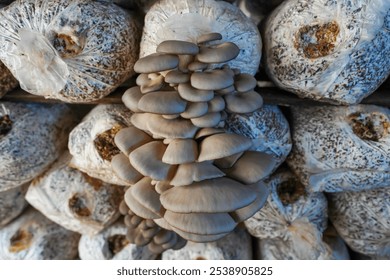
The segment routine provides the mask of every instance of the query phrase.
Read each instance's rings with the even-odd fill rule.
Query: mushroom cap
[[[177,91],[154,91],[143,95],[138,102],[138,106],[139,110],[146,112],[158,114],[167,114],[165,115],[174,114],[179,114],[185,111],[187,103],[186,101],[182,99]]]
[[[195,162],[183,164],[179,165],[174,176],[170,182],[171,187],[174,186],[178,186],[189,185],[194,182],[198,182],[203,180],[217,178],[222,177],[226,174],[223,172],[209,161],[202,162]]]
[[[213,99],[208,102],[208,112],[212,113],[213,112],[219,112],[225,109],[225,99],[218,95],[215,95]]]
[[[149,130],[155,135],[161,136],[161,137],[170,139],[175,138],[193,138],[198,128],[191,123],[191,121],[183,119],[177,118],[169,120],[165,119],[159,115],[154,115],[151,119],[150,117],[147,124]]]
[[[232,94],[236,92],[235,86],[233,85],[230,86],[223,89],[217,90],[216,89],[215,93],[222,96],[228,94]]]
[[[208,43],[212,41],[222,40],[222,35],[220,33],[214,32],[210,32],[212,33],[208,33],[200,35],[197,39],[197,43],[199,44],[203,44]]]
[[[152,117],[150,116],[155,114],[147,113],[135,113],[131,116],[130,120],[133,125],[140,130],[149,133],[147,134],[151,134],[147,125],[148,120]]]
[[[174,230],[172,228],[167,221],[163,218],[158,218],[153,220],[158,226],[169,231],[170,231]]]
[[[170,211],[166,211],[164,215],[164,219],[173,227],[185,232],[197,234],[202,235],[214,235],[224,233],[229,233],[234,229],[237,224],[231,217],[228,213],[187,213],[189,214],[178,213]]]
[[[236,162],[243,154],[245,152],[239,152],[241,153],[234,154],[230,156],[229,156],[214,160],[214,164],[219,168],[223,169],[227,168],[231,168]]]
[[[176,237],[176,234],[174,232],[170,231],[160,231],[158,234],[153,237],[153,241],[158,245],[163,245],[161,244],[168,243],[172,238],[173,240],[175,235]]]
[[[221,177],[192,183],[192,184],[184,186],[176,186],[166,191],[160,196],[160,200],[165,209],[179,213],[190,213],[195,212],[200,213],[213,213],[230,212],[248,205],[256,199],[256,194],[253,189],[227,177]]]
[[[214,96],[214,92],[211,90],[202,90],[195,88],[189,83],[185,83],[183,84],[179,84],[178,89],[178,91],[181,97],[186,100],[192,102],[206,102],[212,100]],[[193,74],[192,73],[191,78]]]
[[[159,72],[176,68],[177,67],[179,63],[179,59],[176,55],[160,53],[154,53],[156,54],[151,54],[143,57],[138,60],[135,64],[134,67],[134,71],[138,73],[150,73]]]
[[[221,133],[217,134],[214,134],[203,139],[203,140],[200,144],[200,151],[198,161],[212,160],[229,156],[238,153],[245,151],[252,146],[252,141],[247,137],[235,134],[227,133]]]
[[[190,78],[191,86],[197,89],[204,90],[220,90],[228,87],[234,84],[234,79],[230,74],[223,70],[217,69],[203,72],[196,72],[192,73]]]
[[[205,115],[208,111],[208,103],[206,102],[187,102],[187,106],[185,110],[180,116],[184,118],[189,119],[199,117]]]
[[[210,127],[214,127],[218,125],[221,120],[221,114],[218,112],[210,112],[202,116],[195,118],[191,118],[191,122],[196,126],[201,128]]]
[[[206,63],[201,62],[197,61],[194,61],[190,62],[187,66],[187,67],[189,71],[202,71],[207,69],[209,65]]]
[[[183,71],[177,70],[170,70],[166,75],[164,79],[166,83],[171,84],[175,84],[188,83],[190,80],[190,74],[182,72]]]
[[[245,113],[250,113],[260,108],[263,104],[263,100],[260,94],[252,90],[247,92],[225,95],[224,96],[226,102],[226,106],[229,111],[236,113],[244,114]]]
[[[223,42],[223,43],[215,45],[209,46],[203,46],[199,48],[199,52],[196,56],[196,59],[201,62],[206,63],[212,64],[213,63],[224,63],[229,61],[237,57],[240,51],[239,47],[235,44],[231,42]]]
[[[166,180],[170,180],[172,177],[176,168],[177,167],[162,162],[162,158],[166,149],[166,147],[162,141],[153,141],[139,147],[131,152],[129,156],[130,161],[134,168],[139,172],[145,176],[151,177],[152,179],[161,181]]]
[[[244,92],[251,91],[255,88],[257,84],[257,80],[251,75],[246,73],[241,73],[237,75],[235,75],[234,79],[234,83],[235,89],[239,92]]]
[[[140,87],[140,92],[145,93],[152,92],[161,89],[164,85],[164,78],[165,77],[160,74],[154,74],[156,73],[149,74],[143,73],[138,76],[136,80],[136,84]]]
[[[155,189],[157,193],[161,194],[167,190],[173,187],[174,186],[169,183],[171,182],[165,181],[157,181],[157,183],[155,185]]]
[[[193,55],[198,54],[199,50],[199,47],[195,44],[190,42],[178,40],[167,40],[162,42],[157,46],[156,51],[159,53],[164,53],[180,55]]]
[[[212,242],[220,239],[229,234],[230,232],[223,233],[211,235],[201,234],[197,234],[191,233],[175,228],[173,230],[179,235],[183,238],[190,241],[195,242],[203,243],[208,242]]]
[[[197,140],[204,137],[210,136],[214,134],[225,133],[225,130],[221,128],[215,128],[210,127],[206,128],[202,128],[196,133],[194,138]]]
[[[132,188],[129,188],[126,192],[124,198],[125,201],[127,205],[131,210],[136,215],[145,219],[157,219],[161,218],[161,216],[150,210],[137,201],[132,194],[130,190]],[[133,221],[131,221],[131,224],[134,225]]]
[[[198,155],[198,146],[196,142],[192,139],[174,139],[169,143],[167,148],[162,159],[163,162],[170,164],[180,164],[193,162],[197,159]]]
[[[134,184],[138,181],[144,176],[138,172],[130,163],[128,156],[127,156],[122,153],[121,153],[114,156],[111,161],[111,165],[113,170],[118,177],[125,181],[131,183],[129,184]]]
[[[135,199],[141,204],[149,210],[153,212],[158,215],[162,215],[164,210],[161,205],[160,200],[160,195],[155,191],[155,187],[151,183],[151,178],[145,177],[142,178],[142,179],[138,181],[135,185],[131,186],[128,191],[130,191],[134,199]]]
[[[250,204],[249,205],[229,213],[236,222],[239,223],[246,220],[251,217],[258,211],[263,207],[266,202],[270,192],[269,188],[261,181],[258,182],[250,186],[256,190],[257,197],[255,201],[254,201]]]
[[[156,114],[148,113],[138,113],[132,115],[131,120],[134,125],[135,126],[143,130],[150,131],[153,135],[158,137],[170,139],[177,138],[193,138],[196,133],[198,128],[192,124],[190,120],[180,119],[181,118],[170,119],[166,119],[160,115]]]
[[[141,91],[139,86],[135,86],[126,90],[122,96],[122,101],[127,108],[134,112],[142,112],[142,111],[138,109],[138,103],[141,98],[143,95]]]
[[[253,151],[245,151],[244,153],[236,162],[231,168],[224,170],[228,176],[245,184],[252,184],[258,181],[263,179],[269,175],[270,175],[274,168],[277,163],[276,159],[273,156],[263,152]]]
[[[115,135],[114,140],[115,144],[125,155],[129,155],[130,152],[135,149],[153,140],[148,134],[139,129],[135,127],[131,126],[132,127],[127,127],[122,129]]]

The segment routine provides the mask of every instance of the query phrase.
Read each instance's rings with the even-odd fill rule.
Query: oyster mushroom
[[[119,220],[98,234],[94,235],[82,235],[80,239],[78,247],[79,255],[82,260],[106,260],[110,259],[115,260],[151,260],[156,259],[157,255],[153,253],[146,247],[141,247],[130,243],[126,238],[127,228],[122,220]]]
[[[206,243],[187,242],[186,246],[178,250],[168,250],[162,253],[162,259],[165,260],[248,260],[253,258],[252,253],[252,247],[250,235],[242,228],[236,228],[233,232],[229,234],[217,241]]]
[[[53,163],[66,147],[67,136],[69,132],[75,124],[76,119],[70,108],[62,104],[54,104],[50,105],[22,103],[0,102],[0,109],[0,192],[18,187],[30,181],[43,172]]]
[[[58,161],[54,163],[48,171],[38,178],[32,181],[26,194],[26,200],[44,215],[51,220],[69,230],[83,234],[91,235],[96,234],[114,222],[120,215],[118,208],[124,193],[122,187],[109,184],[90,177],[86,174],[68,166],[71,158],[68,152],[62,155]]]
[[[293,125],[293,148],[287,161],[292,170],[298,175],[304,185],[311,191],[324,191],[328,192],[347,191],[355,191],[388,186],[390,182],[389,172],[390,168],[390,109],[369,105],[356,105],[347,107],[322,106],[318,108],[292,108]]]
[[[22,89],[33,94],[69,102],[90,102],[101,98],[109,94],[134,73],[133,67],[138,55],[138,45],[141,32],[141,26],[135,17],[119,7],[106,1],[82,1],[76,0],[68,1],[54,0],[48,6],[47,1],[23,0],[14,2],[1,10],[0,53],[1,59],[19,82]],[[18,17],[18,21],[10,20]],[[103,31],[106,36],[101,36]]]
[[[76,168],[90,176],[112,184],[121,185],[125,186],[130,184],[125,180],[119,178],[112,169],[111,161],[113,157],[121,152],[115,143],[115,136],[121,129],[126,127],[131,126],[130,118],[132,114],[125,106],[117,104],[101,104],[93,108],[84,118],[71,132],[69,136],[68,146],[70,154],[72,155],[71,166]]]
[[[181,40],[201,44],[206,44],[206,42],[219,43],[220,37],[222,37],[228,42],[230,47],[233,42],[240,50],[238,56],[234,59],[227,62],[231,68],[239,68],[243,73],[256,74],[259,65],[261,53],[261,39],[256,25],[241,12],[239,8],[229,3],[223,1],[205,0],[187,0],[183,1],[167,0],[163,0],[158,2],[150,8],[145,17],[145,23],[140,48],[140,57],[146,56],[155,52],[157,46],[162,42],[168,40]],[[184,26],[191,26],[190,30],[181,28]],[[214,68],[218,68],[222,64],[215,64]],[[209,33],[213,34],[202,37]],[[235,53],[238,50],[234,48]]]
[[[390,1],[349,1],[345,0],[329,1],[297,0],[286,0],[268,18],[265,29],[265,63],[269,76],[276,85],[299,96],[339,104],[357,104],[365,97],[373,93],[390,74],[390,65],[389,61],[390,53],[390,35],[388,31],[390,20],[388,14],[390,10]],[[367,22],[367,16],[375,20]]]
[[[17,260],[62,260],[75,259],[77,255],[77,248],[80,235],[74,232],[67,230],[48,219],[33,208],[29,208],[24,213],[11,223],[0,229],[0,259]]]

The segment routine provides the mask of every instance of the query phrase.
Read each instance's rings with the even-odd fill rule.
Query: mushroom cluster
[[[239,49],[235,44],[228,42],[213,44],[217,40],[222,40],[221,35],[217,33],[203,34],[197,40],[198,44],[176,40],[162,41],[157,48],[157,53],[146,56],[136,62],[135,71],[140,73],[136,85],[125,92],[122,99],[126,106],[135,113],[130,117],[134,126],[121,129],[115,136],[115,143],[122,153],[115,155],[111,161],[112,167],[118,176],[130,182],[131,186],[126,192],[121,212],[127,215],[126,220],[133,236],[132,240],[142,239],[144,244],[157,239],[170,240],[172,232],[187,240],[198,242],[206,242],[218,240],[233,230],[237,224],[250,217],[265,203],[268,193],[261,180],[270,174],[277,162],[271,155],[253,150],[252,140],[244,136],[227,132],[223,128],[225,119],[228,113],[250,113],[262,107],[262,98],[254,89],[257,81],[250,75],[243,73],[226,65],[214,70],[209,64],[222,64],[238,56]],[[162,233],[159,228],[166,229],[166,234]]]

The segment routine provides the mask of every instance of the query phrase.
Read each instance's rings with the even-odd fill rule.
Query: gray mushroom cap
[[[252,146],[252,141],[249,139],[243,136],[235,134],[223,133],[214,134],[205,138],[200,144],[200,153],[198,159],[198,161],[212,160],[225,157],[241,152],[245,151]]]
[[[194,55],[198,53],[199,51],[199,47],[195,44],[190,42],[177,40],[167,40],[162,42],[157,46],[156,51],[159,53],[164,53],[182,55],[188,54],[189,55]]]
[[[180,213],[193,213],[191,212],[213,213],[230,212],[248,205],[256,199],[256,194],[253,189],[247,186],[226,177],[222,177],[195,182],[186,186],[176,186],[162,193],[160,200],[165,209]]]
[[[179,60],[177,56],[176,55],[159,53],[155,53],[141,58],[135,63],[134,67],[134,71],[138,73],[148,73],[159,72],[176,68],[179,64]]]

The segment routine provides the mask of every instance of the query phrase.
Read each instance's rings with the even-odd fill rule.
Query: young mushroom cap
[[[135,199],[141,204],[149,210],[153,212],[158,215],[162,215],[163,213],[163,209],[160,202],[160,195],[156,192],[154,187],[151,183],[151,178],[147,177],[145,177],[140,180],[134,185],[130,187],[128,191],[130,191],[134,199]]]
[[[197,234],[202,235],[213,235],[231,232],[237,224],[231,217],[228,213],[191,213],[185,214],[181,213],[177,213],[170,211],[166,211],[164,215],[164,219],[174,228],[185,232]]]
[[[170,70],[166,75],[164,79],[166,83],[171,84],[175,84],[188,83],[190,80],[190,74],[186,73],[181,72],[183,71],[177,70]]]
[[[223,170],[230,177],[245,184],[252,184],[267,177],[273,170],[277,162],[273,156],[263,152],[253,151],[245,151],[244,153],[231,168]]]
[[[162,162],[162,158],[167,147],[160,141],[152,141],[132,151],[129,156],[130,161],[134,168],[138,171],[145,176],[151,177],[152,179],[161,181],[166,180],[170,180],[175,172],[176,167]]]
[[[135,127],[127,127],[122,129],[115,135],[114,140],[115,144],[125,155],[129,155],[130,152],[135,149],[153,140],[148,134],[141,130]]]
[[[157,46],[156,51],[159,53],[166,53],[170,54],[183,55],[185,54],[190,55],[194,55],[198,53],[199,52],[199,48],[196,44],[189,42],[185,41],[173,40],[166,40],[162,42]]]
[[[212,100],[214,96],[214,92],[211,90],[202,90],[195,88],[188,83],[183,83],[185,84],[179,84],[178,89],[178,91],[181,97],[186,100],[192,102],[206,102]]]
[[[182,113],[186,109],[187,103],[186,101],[182,99],[177,91],[155,91],[143,95],[138,102],[138,106],[139,110],[146,112],[158,114],[178,114]]]
[[[179,165],[174,176],[170,182],[171,187],[174,186],[178,186],[189,185],[195,182],[222,177],[225,175],[220,169],[215,166],[209,161],[202,162],[195,162],[184,164]]]
[[[197,43],[200,44],[208,43],[212,41],[221,40],[222,40],[222,35],[220,33],[214,32],[212,33],[208,33],[200,35],[197,39]]]
[[[255,201],[254,201],[250,204],[249,205],[229,213],[232,217],[237,223],[243,222],[251,217],[258,211],[263,207],[267,200],[268,196],[270,192],[268,187],[261,181],[260,181],[250,186],[256,190],[257,197]]]
[[[160,196],[160,200],[165,209],[179,213],[193,213],[191,212],[213,213],[230,212],[248,205],[256,199],[256,194],[253,189],[236,181],[226,177],[221,177],[192,183],[192,184],[184,186],[176,186],[166,191]]]
[[[127,182],[130,184],[134,184],[138,181],[144,176],[138,172],[130,163],[128,156],[127,156],[122,153],[121,153],[114,156],[111,161],[111,165],[113,170],[118,177]]]
[[[160,231],[158,234],[153,237],[153,241],[158,245],[163,245],[161,244],[167,243],[177,235],[174,232],[170,231]]]
[[[160,90],[164,85],[164,78],[162,75],[153,73],[154,74],[149,74],[143,73],[138,76],[136,80],[137,85],[139,85],[140,89],[141,92],[145,94],[145,93],[152,92],[158,90]]]
[[[234,77],[234,83],[235,89],[239,92],[244,92],[251,91],[255,88],[257,84],[257,80],[251,75],[246,73],[240,73]]]
[[[198,155],[198,146],[196,142],[192,139],[174,139],[169,143],[167,148],[162,159],[163,162],[170,164],[180,164],[193,162],[197,159]]]
[[[150,73],[159,72],[176,68],[177,67],[179,63],[179,59],[176,55],[160,53],[156,53],[141,58],[135,63],[134,67],[134,71],[138,73]]]
[[[196,56],[196,59],[201,62],[206,63],[222,63],[227,62],[237,57],[240,51],[239,47],[235,44],[231,42],[225,42],[220,44],[209,46],[204,46],[200,47],[199,52]]]
[[[218,112],[210,112],[202,116],[195,118],[191,118],[191,122],[196,126],[201,128],[210,127],[214,127],[218,125],[221,120],[221,114]]]
[[[138,107],[138,103],[141,98],[143,95],[138,86],[134,86],[136,87],[132,87],[126,90],[122,96],[122,101],[127,108],[134,112],[142,112]]]
[[[126,192],[124,198],[125,201],[127,205],[131,210],[136,215],[145,219],[157,219],[161,218],[161,216],[150,210],[137,201],[133,196],[130,190],[132,188],[129,188]],[[130,224],[133,224],[132,220]]]
[[[239,93],[235,94],[225,95],[224,96],[226,103],[226,108],[230,111],[236,113],[244,114],[245,113],[249,113],[253,112],[258,109],[263,105],[263,100],[260,94],[252,90],[244,93]]]
[[[208,111],[208,103],[206,102],[189,102],[188,101],[187,106],[184,112],[179,115],[182,117],[188,119],[199,117],[205,115]]]
[[[228,87],[233,85],[234,81],[233,77],[228,73],[225,70],[215,69],[210,71],[204,72],[193,72],[190,78],[191,86],[197,89],[204,90],[220,90]]]
[[[200,161],[212,160],[229,156],[238,153],[245,151],[251,147],[252,143],[251,139],[240,135],[228,133],[222,133],[218,134],[214,134],[205,138],[200,144],[200,153],[198,159]]]

